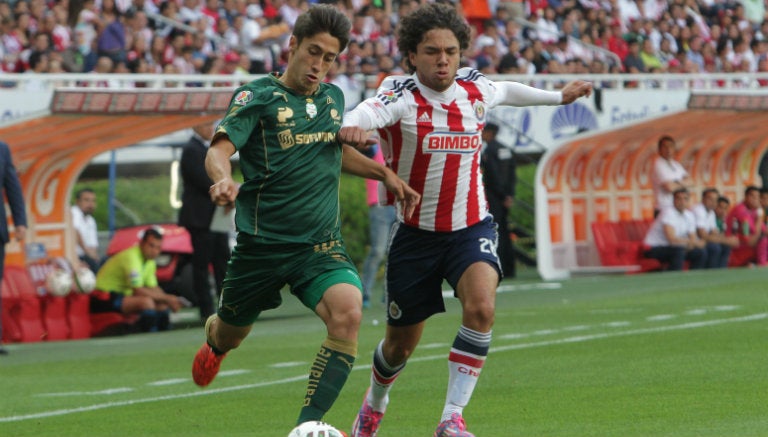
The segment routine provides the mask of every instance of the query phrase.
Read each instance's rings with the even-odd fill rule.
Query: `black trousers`
[[[507,278],[514,278],[516,274],[515,255],[509,235],[508,213],[509,209],[503,206],[503,201],[495,199],[488,195],[489,210],[498,226],[499,243],[497,249],[504,277]]]
[[[227,263],[230,255],[228,235],[221,232],[212,232],[206,228],[187,228],[190,235],[193,248],[192,262],[194,291],[196,296],[201,318],[206,318],[215,313],[212,294],[210,289],[209,274],[209,265],[212,266],[217,295],[220,294]]]

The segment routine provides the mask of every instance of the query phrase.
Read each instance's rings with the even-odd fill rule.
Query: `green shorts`
[[[347,254],[342,241],[331,241],[313,246],[296,244],[278,245],[268,245],[257,243],[252,235],[240,233],[228,265],[218,309],[218,315],[224,322],[237,326],[247,326],[253,323],[262,311],[276,308],[282,303],[281,290],[285,285],[289,285],[291,293],[299,298],[304,305],[314,311],[326,290],[336,284],[344,283],[351,284],[362,290],[362,284],[356,268]]]

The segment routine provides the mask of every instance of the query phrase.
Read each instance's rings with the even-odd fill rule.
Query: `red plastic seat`
[[[44,259],[26,265],[28,272],[34,286],[38,291],[41,301],[41,316],[46,335],[45,339],[50,341],[63,340],[70,338],[70,329],[67,317],[67,301],[65,296],[55,296],[49,293],[46,287],[46,279],[49,274],[58,269],[62,269],[71,272],[71,268],[66,260],[58,259]]]
[[[4,273],[4,277],[8,279],[8,284],[18,299],[17,304],[12,310],[12,316],[18,325],[21,335],[18,341],[25,342],[34,342],[44,340],[46,336],[42,321],[41,301],[36,289],[27,271],[24,267],[16,266],[6,266]]]
[[[80,339],[89,338],[91,335],[90,298],[88,294],[73,292],[66,297],[67,307],[67,321],[69,329],[70,339]]]

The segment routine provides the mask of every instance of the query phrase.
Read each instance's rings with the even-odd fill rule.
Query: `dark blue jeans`
[[[703,250],[699,248],[695,248],[689,250],[684,247],[676,246],[657,246],[651,248],[644,253],[646,257],[656,259],[663,263],[669,264],[666,270],[673,271],[682,270],[684,261],[688,260],[690,269],[700,269],[704,267],[707,259],[707,253]]]

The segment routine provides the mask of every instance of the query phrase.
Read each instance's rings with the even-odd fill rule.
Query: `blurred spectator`
[[[98,37],[97,50],[99,57],[107,57],[111,59],[114,64],[125,61],[126,45],[126,34],[122,16],[119,10],[114,6],[114,0],[103,0],[103,12],[105,27]]]
[[[326,75],[326,80],[330,83],[337,85],[343,92],[345,99],[345,110],[350,110],[362,101],[363,89],[360,82],[349,76],[346,71],[347,65],[346,63],[342,63],[340,59],[337,57]]]
[[[183,183],[182,206],[179,211],[178,224],[186,228],[190,235],[193,251],[192,258],[193,286],[201,320],[205,320],[215,312],[214,300],[210,290],[209,265],[213,267],[214,279],[217,294],[220,294],[227,262],[230,256],[227,233],[211,230],[212,223],[217,207],[211,200],[209,190],[213,184],[205,170],[205,159],[215,127],[213,121],[193,126],[193,135],[183,149],[180,168]],[[231,207],[226,212],[233,214]]]
[[[48,73],[49,69],[49,55],[43,52],[33,52],[30,56],[28,61],[30,69],[25,72],[31,74],[38,73]],[[50,85],[47,82],[41,79],[29,79],[24,82],[24,87],[25,91],[46,91]]]
[[[482,132],[483,148],[481,157],[483,169],[483,181],[490,212],[498,227],[498,253],[504,277],[509,278],[515,278],[516,272],[514,250],[511,243],[508,219],[509,210],[513,206],[517,179],[515,156],[512,149],[497,140],[499,125],[488,122]]]
[[[763,266],[768,264],[768,235],[763,217],[763,210],[760,204],[760,189],[755,186],[748,186],[744,193],[744,201],[735,206],[729,213],[726,219],[726,231],[727,235],[737,236],[739,240],[739,246],[732,251],[731,258],[731,266],[744,266],[750,264],[755,264]]]
[[[112,255],[99,270],[96,279],[96,290],[90,294],[90,311],[94,313],[115,312],[127,315],[140,314],[137,327],[141,332],[162,331],[170,328],[170,320],[169,313],[178,311],[181,307],[181,302],[177,296],[165,293],[157,284],[155,259],[161,254],[163,234],[154,228],[149,228],[144,231],[138,244]]]
[[[396,220],[396,210],[394,205],[381,204],[379,197],[379,181],[366,179],[367,202],[369,210],[369,249],[363,264],[362,274],[363,284],[363,307],[368,308],[371,304],[372,293],[382,262],[386,256],[388,243],[391,229]],[[384,158],[379,143],[368,148],[364,153],[379,163],[384,164]],[[386,297],[382,295],[382,303]]]
[[[642,37],[631,37],[627,43],[628,51],[623,61],[624,71],[627,73],[632,74],[645,73],[647,70],[641,56],[641,49]]]
[[[696,220],[696,230],[698,237],[706,242],[705,250],[706,252],[706,268],[724,268],[728,266],[730,255],[732,248],[738,246],[738,239],[733,236],[726,236],[718,227],[716,214],[715,210],[717,206],[719,194],[716,188],[707,188],[702,193],[702,201],[693,207],[692,211]]]
[[[640,58],[643,65],[646,69],[651,70],[666,71],[666,64],[662,62],[658,55],[656,50],[653,45],[652,41],[649,39],[645,39],[642,43],[642,48],[640,54]]]
[[[72,225],[75,232],[76,254],[81,261],[82,261],[96,274],[101,263],[99,252],[99,246],[97,225],[93,216],[96,206],[96,195],[93,189],[85,187],[77,191],[75,198],[75,203],[71,208]]]
[[[252,4],[247,6],[245,16],[236,17],[233,26],[238,32],[245,55],[251,60],[249,72],[252,74],[263,74],[271,71],[273,63],[272,54],[270,50],[265,44],[267,36],[263,30],[262,26],[257,19],[263,18],[263,10],[258,4]]]
[[[725,234],[726,232],[726,218],[730,210],[730,201],[727,197],[723,196],[719,196],[717,200],[717,204],[715,208],[716,224],[719,232]]]
[[[676,148],[675,140],[671,136],[665,135],[658,140],[657,147],[658,156],[654,159],[653,172],[651,176],[653,189],[655,198],[655,214],[666,208],[673,206],[673,193],[678,190],[684,188],[688,188],[692,186],[692,181],[688,173],[679,162],[674,159]]]
[[[690,261],[689,269],[699,269],[704,267],[706,261],[705,242],[698,237],[696,231],[696,220],[692,212],[688,210],[689,194],[686,188],[678,188],[673,195],[673,205],[662,210],[649,229],[644,239],[644,244],[650,248],[643,253],[646,257],[659,260],[662,264],[666,264],[666,270],[671,271],[682,270],[685,261]]]
[[[73,43],[62,52],[62,60],[64,69],[69,72],[76,73],[88,72],[92,70],[97,62],[98,56],[92,49],[93,40],[86,35],[88,31],[86,27],[78,27],[75,32],[75,39]]]
[[[669,2],[662,0],[532,0],[438,0],[452,4],[471,21],[476,32],[466,53],[471,65],[486,73],[572,73],[582,71],[596,59],[606,62],[606,71],[613,73],[742,73],[768,70],[768,20],[753,21],[763,6],[726,1]],[[61,53],[63,69],[70,72],[91,72],[98,56],[111,57],[115,71],[162,73],[174,70],[190,72],[189,66],[181,61],[184,47],[192,46],[192,73],[201,73],[209,58],[237,50],[245,52],[251,60],[250,72],[279,71],[284,60],[287,37],[296,14],[306,9],[315,0],[83,0],[79,2],[32,0],[0,1],[0,70],[7,72],[30,71],[29,58],[34,51]],[[352,18],[354,43],[342,57],[348,75],[359,73],[360,59],[374,57],[374,75],[385,74],[401,62],[392,33],[400,17],[420,3],[415,0],[397,1],[397,11],[391,11],[392,4],[378,0],[367,2],[355,0],[336,4]],[[710,84],[704,77],[691,80],[693,87],[724,86],[726,81],[720,79]],[[620,66],[594,49],[593,45],[614,52],[621,61]],[[624,86],[659,85],[659,81],[628,82]],[[641,38],[644,42],[631,55],[628,48]],[[494,38],[497,53],[488,48],[487,37]],[[746,79],[730,82],[743,87],[752,86]],[[147,13],[159,13],[165,19],[148,19]],[[531,25],[523,27],[513,19],[526,20]],[[533,59],[522,49],[533,47]],[[672,83],[672,88],[687,85],[681,81]],[[760,79],[758,86],[768,86],[768,80]],[[174,69],[166,66],[176,62]]]

